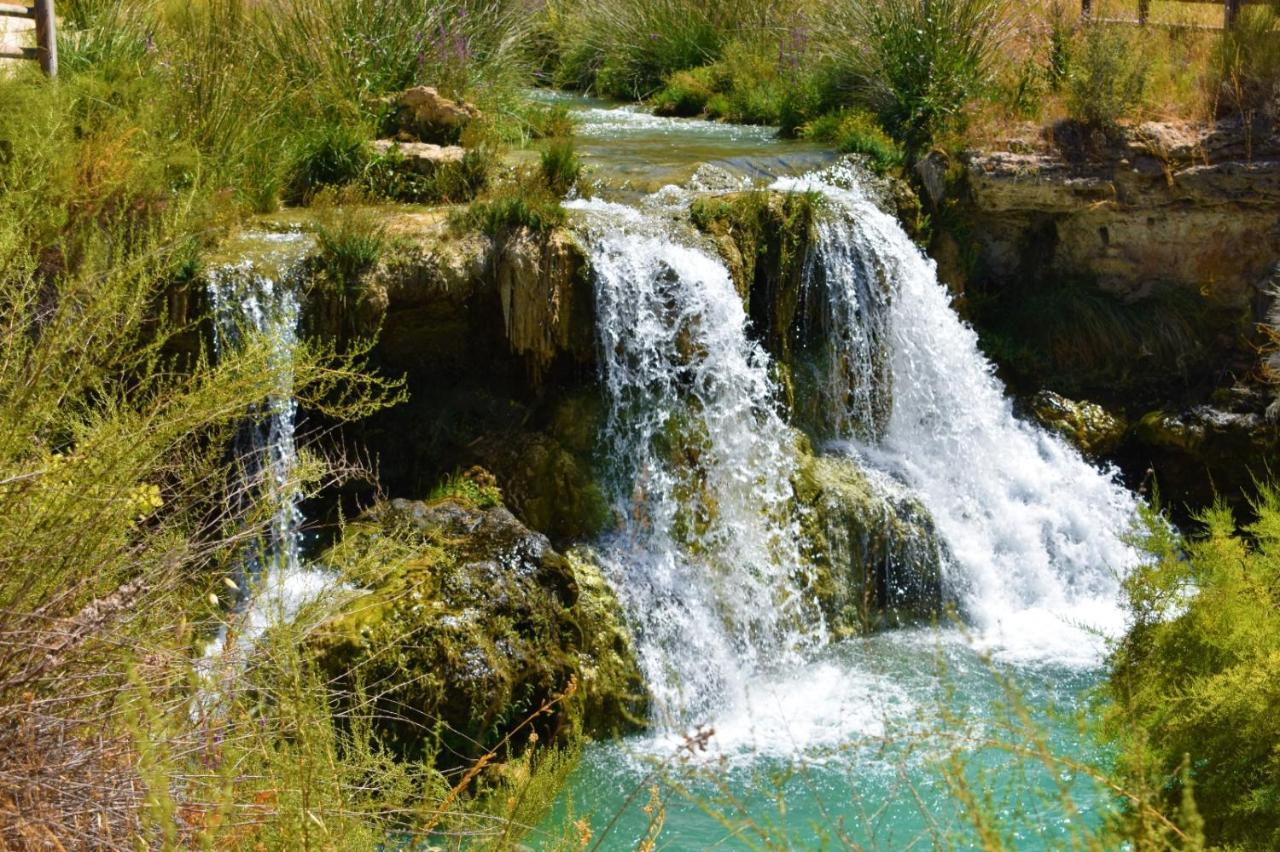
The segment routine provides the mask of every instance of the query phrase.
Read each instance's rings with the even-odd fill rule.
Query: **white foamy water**
[[[293,360],[300,312],[298,300],[300,261],[309,243],[300,233],[250,235],[246,241],[254,246],[253,258],[213,269],[208,286],[215,320],[215,352],[222,355],[239,349],[251,335],[270,341],[270,365],[276,386],[259,412],[242,424],[234,445],[235,461],[240,466],[239,509],[247,509],[253,501],[266,500],[272,511],[267,530],[244,546],[234,582],[240,590],[230,632],[225,626],[205,651],[205,668],[229,653],[238,661],[272,625],[291,622],[305,606],[336,590],[332,575],[303,563],[300,556],[301,496],[296,476],[297,452],[295,437],[297,403],[293,393]],[[234,636],[236,648],[229,648],[228,635]]]
[[[716,709],[742,703],[760,671],[798,665],[801,650],[823,644],[822,617],[810,596],[799,550],[791,481],[795,469],[794,438],[778,412],[766,353],[746,335],[746,311],[721,260],[671,238],[658,216],[647,217],[633,208],[599,202],[574,202],[569,206],[586,214],[601,356],[601,380],[610,407],[603,439],[618,530],[600,545],[606,568],[633,630],[640,662],[658,704],[658,720],[676,730],[705,720]]]
[[[1088,666],[1099,662],[1105,641],[1093,631],[1114,635],[1124,626],[1118,579],[1139,560],[1128,539],[1138,506],[1133,495],[1116,482],[1114,472],[1095,468],[1058,437],[1016,418],[990,363],[979,350],[976,333],[953,312],[947,290],[937,280],[934,264],[912,244],[895,219],[880,210],[859,188],[857,175],[847,172],[775,182],[776,190],[820,190],[832,208],[817,233],[814,284],[825,288],[832,323],[848,322],[856,328],[833,339],[849,356],[831,376],[830,400],[846,400],[846,411],[828,418],[842,430],[831,437],[854,439],[860,459],[910,485],[931,513],[954,559],[945,581],[973,625],[978,644],[1012,660],[1048,659]]]

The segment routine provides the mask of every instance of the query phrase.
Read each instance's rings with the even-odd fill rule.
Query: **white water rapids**
[[[756,750],[781,738],[798,748],[874,730],[885,703],[898,693],[884,677],[836,669],[820,652],[827,639],[800,549],[791,482],[795,467],[795,436],[779,412],[768,356],[751,338],[748,320],[724,263],[670,227],[672,192],[665,192],[647,210],[596,201],[570,203],[585,214],[596,297],[601,379],[611,409],[603,441],[620,529],[601,543],[606,567],[632,626],[641,663],[656,698],[659,748],[696,724],[714,724],[721,747]],[[1017,419],[972,330],[957,317],[933,267],[892,218],[875,207],[848,169],[774,183],[777,191],[818,191],[826,201],[804,285],[822,290],[826,375],[821,385],[822,420],[830,432],[826,452],[852,456],[873,476],[915,496],[931,513],[950,554],[943,582],[974,644],[1006,660],[1089,666],[1099,663],[1105,640],[1123,626],[1118,579],[1138,558],[1126,540],[1138,505],[1132,495],[1055,436]]]

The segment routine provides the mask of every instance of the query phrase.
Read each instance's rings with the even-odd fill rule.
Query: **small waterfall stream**
[[[747,316],[727,270],[720,259],[675,240],[659,217],[617,204],[581,202],[570,205],[588,215],[602,364],[601,378],[610,407],[603,439],[618,530],[601,544],[602,555],[633,628],[642,664],[659,706],[659,719],[674,726],[705,720],[709,712],[735,700],[761,668],[797,664],[799,651],[824,643],[824,628],[800,556],[791,482],[795,467],[794,438],[779,413],[767,354],[747,337]]]
[[[1058,437],[1016,418],[990,363],[979,350],[976,333],[953,312],[947,290],[937,280],[934,264],[915,247],[896,220],[876,206],[861,185],[859,176],[846,165],[815,176],[778,181],[775,190],[819,190],[831,208],[817,229],[815,249],[807,268],[807,285],[824,289],[830,348],[827,401],[835,450],[853,453],[866,465],[890,475],[914,491],[933,516],[953,558],[946,584],[986,643],[1007,656],[1097,662],[1104,648],[1101,637],[1080,628],[1095,628],[1114,635],[1122,625],[1118,580],[1138,559],[1128,540],[1138,505],[1110,472],[1095,468]]]
[[[242,656],[271,624],[291,620],[304,604],[319,597],[333,584],[330,576],[304,564],[301,555],[301,517],[295,434],[297,405],[293,392],[294,354],[298,339],[302,259],[311,244],[302,233],[254,234],[245,236],[247,258],[212,269],[207,288],[213,308],[215,356],[223,357],[238,350],[253,336],[270,342],[269,365],[277,386],[256,414],[242,423],[233,448],[239,483],[231,498],[239,503],[235,510],[252,514],[252,504],[265,500],[271,516],[263,534],[244,545],[235,580],[239,590],[235,611],[235,638],[240,646],[232,656]],[[217,659],[228,649],[228,631],[225,626],[206,650],[206,660]]]

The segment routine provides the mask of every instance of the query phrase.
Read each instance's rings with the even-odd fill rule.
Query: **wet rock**
[[[1107,456],[1114,452],[1124,437],[1127,425],[1122,416],[1113,415],[1097,404],[1086,401],[1074,401],[1046,389],[1036,394],[1030,402],[1031,412],[1040,424],[1060,435],[1087,455],[1095,459]]]
[[[886,481],[874,481],[852,458],[801,456],[801,467],[795,483],[797,501],[806,509],[802,519],[806,554],[817,570],[819,580],[817,592],[832,630],[838,635],[849,635],[884,626],[893,626],[936,617],[943,603],[942,572],[947,555],[927,510],[917,499]]]
[[[559,541],[581,541],[591,539],[601,531],[609,519],[608,503],[588,461],[569,451],[553,437],[544,433],[498,431],[480,437],[474,446],[474,458],[495,472],[511,507],[526,523]]]
[[[494,499],[490,487],[473,479],[447,496],[432,502],[397,500],[377,506],[352,526],[323,559],[363,593],[316,629],[310,645],[339,705],[362,689],[375,708],[371,714],[376,734],[392,752],[405,757],[433,759],[442,768],[466,765],[495,746],[529,716],[541,743],[552,743],[583,734],[604,735],[636,729],[645,714],[646,694],[616,602],[589,552],[557,553],[545,536],[528,529]],[[527,743],[529,727],[515,742]]]
[[[1267,396],[1258,390],[1246,393],[1236,406],[1199,405],[1180,412],[1154,411],[1143,416],[1134,426],[1125,450],[1135,464],[1145,464],[1154,476],[1166,503],[1173,503],[1176,510],[1206,506],[1220,497],[1243,508],[1248,497],[1255,493],[1254,481],[1274,476],[1280,455],[1280,426],[1265,416]]]

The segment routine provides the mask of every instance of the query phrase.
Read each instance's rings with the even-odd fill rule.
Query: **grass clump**
[[[848,105],[864,107],[874,113],[884,127],[910,151],[919,151],[943,132],[963,126],[965,105],[981,94],[990,81],[1006,33],[1004,4],[998,0],[871,0],[866,3],[835,4],[828,12],[823,40],[836,98]]]
[[[848,110],[819,117],[803,127],[801,133],[804,138],[833,145],[841,153],[864,155],[869,167],[878,174],[884,174],[898,168],[903,164],[904,156],[902,149],[880,126],[874,117],[864,111]]]
[[[581,173],[581,164],[576,154],[572,140],[566,139],[555,139],[545,148],[540,157],[540,169],[542,182],[555,195],[564,196],[574,187]]]
[[[1150,532],[1147,547],[1155,557],[1125,582],[1133,624],[1113,658],[1109,687],[1111,730],[1120,748],[1119,774],[1133,789],[1148,789],[1155,806],[1173,813],[1193,801],[1207,844],[1223,848],[1274,848],[1280,841],[1280,717],[1273,712],[1280,700],[1280,489],[1261,484],[1254,506],[1256,520],[1239,528],[1229,509],[1220,504],[1200,514],[1201,534],[1182,541],[1160,526]],[[1141,848],[1165,848],[1173,839],[1165,826],[1143,819],[1141,810],[1130,809],[1126,834]]]

